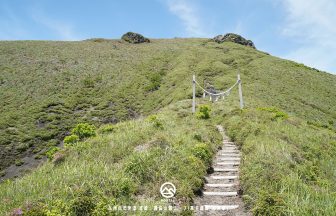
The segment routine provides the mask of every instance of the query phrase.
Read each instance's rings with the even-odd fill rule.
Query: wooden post
[[[192,113],[195,113],[196,101],[195,102],[196,90],[195,86],[196,88],[195,84],[196,86],[195,79],[195,75],[193,75],[192,87],[193,93],[192,108]]]
[[[239,93],[240,105],[240,109],[243,109],[244,107],[243,97],[242,92],[242,87],[241,82],[240,75],[239,72],[237,78],[238,76],[238,85]]]

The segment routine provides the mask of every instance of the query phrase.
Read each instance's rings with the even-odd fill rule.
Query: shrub
[[[194,156],[200,159],[206,163],[208,166],[211,162],[211,152],[207,144],[203,143],[198,143],[193,147],[192,152]]]
[[[87,78],[84,78],[83,83],[86,88],[93,88],[95,86],[95,82],[93,78],[89,77],[85,77]]]
[[[132,175],[138,179],[142,182],[148,181],[146,180],[151,177],[152,174],[149,174],[148,169],[148,163],[144,163],[145,158],[144,157],[142,154],[137,154],[139,155],[135,155],[126,163],[125,170],[126,172]]]
[[[287,215],[284,211],[284,209],[286,209],[284,201],[280,194],[272,192],[268,192],[261,190],[260,195],[257,200],[255,206],[252,211],[253,211],[254,215]]]
[[[196,114],[197,118],[202,119],[206,119],[210,118],[210,112],[211,110],[209,106],[207,105],[202,105],[199,107],[199,111]]]
[[[94,136],[96,135],[95,129],[96,131],[96,129],[94,125],[91,125],[87,123],[78,123],[75,128],[72,130],[72,134],[75,135],[76,135],[81,139]]]
[[[272,113],[273,113],[273,115],[271,119],[273,120],[282,119],[286,119],[288,118],[288,114],[283,111],[282,111],[275,107],[261,107],[256,109],[259,109],[257,110],[266,111]]]
[[[79,141],[79,136],[78,136],[74,134],[72,135],[66,136],[63,141],[64,141],[64,144],[73,144]]]
[[[6,173],[3,169],[1,172],[0,170],[0,177],[2,177],[6,175]]]
[[[16,161],[15,159],[15,164],[16,166],[20,166],[24,164],[24,161],[20,160],[22,159],[17,159]]]
[[[111,215],[111,212],[109,210],[109,205],[107,201],[108,200],[102,199],[98,201],[91,215],[94,216],[107,216]]]
[[[23,215],[28,216],[47,216],[47,206],[46,208],[45,204],[41,203],[32,203],[27,205]]]
[[[21,143],[16,147],[17,151],[22,152],[26,151],[29,147],[29,145],[25,143]]]
[[[163,124],[161,120],[159,119],[157,115],[152,115],[148,117],[147,120],[152,123],[153,123],[153,125],[157,128],[163,129]]]
[[[43,155],[42,154],[38,154],[34,156],[34,159],[38,160],[43,158]]]
[[[110,124],[102,126],[100,130],[101,130],[102,133],[108,133],[112,132],[117,128],[113,125]]]
[[[33,154],[34,152],[35,154],[40,152],[41,150],[41,148],[34,148],[33,150]]]
[[[159,89],[161,84],[162,77],[161,74],[157,73],[154,74],[153,74],[149,77],[149,81],[150,81],[148,85],[145,88],[146,91],[154,91]]]
[[[147,119],[149,122],[153,122],[157,120],[158,119],[157,115],[151,115],[147,117]]]
[[[115,197],[121,197],[123,196],[128,197],[132,194],[136,192],[136,185],[134,181],[130,178],[124,177],[120,178],[119,178],[114,181],[114,185],[111,191]]]
[[[95,208],[96,204],[91,192],[88,190],[84,191],[82,191],[77,194],[75,199],[71,201],[71,210],[74,215],[80,215],[82,216],[91,215],[91,214]]]
[[[54,154],[60,150],[60,148],[58,147],[54,147],[56,146],[49,148],[48,151],[47,150],[45,154],[48,158],[48,159],[52,160],[54,156]]]
[[[202,136],[199,134],[194,134],[193,138],[198,141],[201,142],[202,140]]]

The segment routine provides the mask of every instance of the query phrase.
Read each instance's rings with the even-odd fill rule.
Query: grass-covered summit
[[[336,81],[335,76],[294,62],[277,58],[252,48],[229,42],[219,44],[206,39],[173,39],[151,40],[151,43],[131,44],[118,40],[106,40],[101,39],[76,42],[21,41],[0,42],[0,110],[3,116],[0,120],[0,169],[4,170],[11,164],[24,165],[34,158],[38,160],[53,149],[71,130],[78,123],[86,122],[97,126],[108,123],[115,123],[133,118],[142,118],[178,101],[191,98],[191,78],[194,73],[199,83],[209,82],[219,90],[224,90],[235,82],[238,70],[241,74],[246,110],[238,111],[238,95],[234,91],[226,101],[213,106],[210,119],[196,122],[196,128],[189,127],[197,133],[207,136],[211,126],[220,123],[228,130],[229,135],[241,145],[243,153],[242,180],[245,201],[256,214],[268,215],[278,213],[299,215],[335,212],[335,168],[331,165],[335,163]],[[126,152],[117,153],[123,149],[115,146],[114,142],[132,146],[127,152],[137,157],[137,147],[153,142],[148,138],[132,141],[129,136],[136,133],[134,126],[129,127],[124,122],[128,135],[117,135],[122,140],[114,141],[115,136],[97,137],[81,144],[65,158],[65,163],[55,166],[50,162],[35,172],[21,179],[0,185],[0,200],[7,204],[0,208],[5,211],[22,206],[25,201],[33,202],[40,198],[47,208],[57,202],[75,202],[77,195],[72,190],[100,189],[92,192],[94,199],[101,193],[107,193],[108,198],[114,197],[119,204],[120,191],[107,191],[97,186],[99,182],[114,176],[122,183],[138,179],[140,186],[145,181],[153,183],[161,176],[155,176],[149,180],[138,170],[147,170],[142,167],[129,168],[131,177],[122,172],[116,174],[113,169],[127,168]],[[168,118],[175,129],[165,133],[172,134],[188,131],[188,124],[196,120],[188,114],[190,107],[184,107],[176,113],[174,118]],[[203,159],[200,173],[191,174],[196,178],[192,187],[185,182],[179,186],[186,187],[180,198],[189,202],[201,185],[201,178],[208,165]],[[164,143],[153,141],[155,146],[179,146],[179,140],[166,138],[164,134],[156,134],[167,139]],[[135,186],[126,191],[126,200],[142,193],[142,187]],[[207,138],[203,141],[213,150],[218,142]],[[193,155],[192,147],[178,150],[177,158],[186,151]],[[35,186],[32,182],[55,188],[55,192]],[[149,160],[157,160],[155,149],[145,157]],[[82,167],[77,164],[87,156],[90,163]],[[198,137],[191,134],[185,138],[189,144]],[[75,168],[65,176],[61,172],[71,167]],[[59,179],[62,184],[53,184],[50,179]],[[40,176],[49,176],[42,184]],[[96,207],[103,200],[94,200]],[[88,187],[79,183],[88,181]],[[179,175],[178,179],[187,172],[182,171]],[[112,154],[108,161],[106,154]],[[83,173],[80,179],[76,173]],[[90,182],[92,176],[98,177]],[[155,133],[148,129],[148,134]],[[87,172],[80,172],[81,167]],[[199,90],[196,95],[202,96]]]

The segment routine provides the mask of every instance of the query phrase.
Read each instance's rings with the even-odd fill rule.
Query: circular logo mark
[[[176,191],[176,189],[175,185],[169,182],[165,182],[167,183],[162,184],[160,188],[160,192],[163,197],[166,198],[171,198],[175,195]]]

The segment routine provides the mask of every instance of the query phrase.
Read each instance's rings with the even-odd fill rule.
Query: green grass
[[[243,157],[241,168],[241,182],[244,193],[243,199],[247,205],[255,215],[336,215],[336,174],[334,165],[336,162],[336,131],[309,125],[305,120],[291,115],[289,116],[283,111],[272,107],[270,108],[249,108],[242,111],[219,108],[215,112],[219,113],[218,122],[226,126],[228,135],[241,146]]]
[[[0,121],[0,145],[1,153],[0,170],[13,163],[16,158],[32,154],[35,149],[43,149],[51,142],[59,142],[74,125],[80,122],[86,122],[98,125],[105,123],[113,123],[148,114],[173,102],[191,97],[190,79],[193,73],[197,74],[197,79],[201,84],[204,80],[221,89],[228,88],[235,80],[239,69],[244,83],[244,95],[248,106],[276,106],[307,119],[314,123],[323,124],[335,119],[334,92],[335,76],[308,68],[300,64],[276,58],[254,49],[231,43],[218,44],[204,39],[173,39],[171,40],[154,40],[150,43],[133,45],[117,40],[69,42],[27,41],[0,42],[0,61],[1,79],[0,110],[2,114]],[[22,142],[29,148],[21,149]]]
[[[113,131],[100,133],[95,137],[68,146],[62,153],[66,155],[64,161],[56,164],[50,161],[32,173],[18,180],[5,182],[0,185],[1,215],[16,208],[26,209],[27,202],[31,207],[38,204],[43,211],[56,212],[60,214],[74,214],[78,211],[106,211],[108,205],[133,205],[134,203],[150,205],[151,202],[160,203],[162,198],[159,192],[160,185],[167,181],[173,182],[177,188],[177,193],[174,202],[184,205],[191,204],[194,193],[202,187],[204,176],[214,153],[220,145],[221,136],[213,125],[205,120],[199,120],[190,114],[181,117],[178,113],[185,113],[191,109],[189,102],[180,102],[160,111],[155,117],[142,118],[137,120],[123,122],[115,125]],[[82,196],[86,193],[90,193],[86,197],[92,206],[92,210],[83,210],[80,202],[84,202]],[[158,120],[162,124],[158,127],[156,123]]]
[[[0,199],[4,200],[0,208],[4,211],[20,206],[24,203],[41,199],[49,208],[54,202],[71,203],[84,193],[80,189],[93,189],[92,202],[103,206],[104,200],[96,200],[100,193],[108,193],[109,202],[132,202],[139,199],[137,194],[145,193],[146,201],[155,203],[158,195],[155,188],[164,180],[174,176],[168,163],[173,158],[178,161],[175,167],[184,168],[182,160],[189,150],[202,158],[204,166],[187,176],[184,169],[175,176],[181,190],[178,198],[190,202],[195,189],[200,187],[200,178],[206,170],[207,150],[203,151],[201,143],[198,150],[191,150],[216,123],[223,124],[230,136],[242,146],[243,155],[242,172],[242,184],[246,204],[256,215],[335,215],[335,153],[336,109],[336,76],[293,62],[277,58],[260,51],[232,43],[217,44],[206,39],[173,39],[169,40],[151,40],[151,43],[133,45],[116,40],[90,40],[78,42],[58,42],[24,41],[0,42],[0,111],[2,115],[0,122],[0,170],[28,155],[37,153],[38,157],[61,141],[77,123],[86,122],[98,126],[107,123],[114,123],[133,118],[141,120],[124,122],[114,125],[109,124],[98,129],[98,136],[90,139],[69,150],[64,163],[55,166],[50,162],[38,170],[18,180],[0,185]],[[194,73],[199,83],[208,82],[221,91],[235,83],[238,70],[241,74],[246,110],[239,112],[238,94],[235,89],[225,102],[221,102],[211,107],[210,119],[204,120],[190,117],[190,108],[174,108],[175,102],[192,98],[191,78]],[[147,153],[131,150],[136,147],[147,143],[162,146],[168,145],[170,149],[178,148],[177,155],[161,159],[162,147],[153,149]],[[115,181],[120,185],[125,185],[126,191],[118,191],[112,184],[111,191],[105,191],[98,186],[100,182],[108,185]],[[213,150],[217,144],[206,139],[206,143]],[[192,167],[200,164],[198,159],[188,164]],[[147,165],[136,166],[139,161],[147,161]],[[153,170],[159,175],[149,176],[148,172]],[[55,188],[55,193],[49,193],[48,186]],[[157,116],[149,118],[143,117],[158,112]],[[163,165],[157,165],[158,160],[166,161]],[[158,111],[169,104],[173,107]],[[179,138],[187,145],[179,145]],[[37,185],[31,182],[39,183],[41,190],[37,190]],[[86,167],[82,161],[91,161]],[[183,180],[184,175],[193,181]],[[162,115],[167,111],[172,117]],[[202,95],[198,88],[197,95]],[[80,182],[85,182],[82,188]]]

